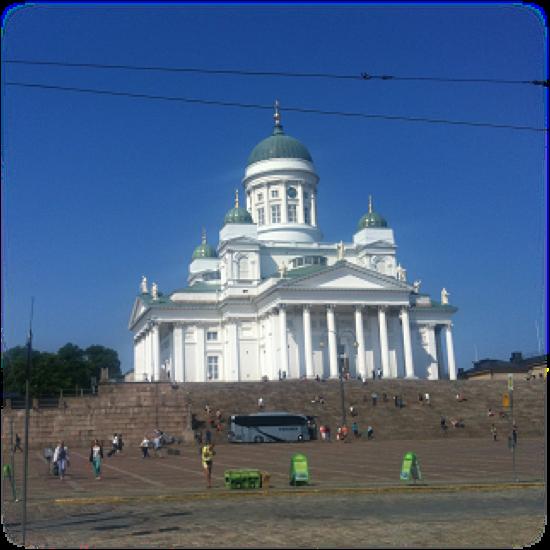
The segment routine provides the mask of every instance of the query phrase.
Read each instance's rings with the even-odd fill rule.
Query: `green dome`
[[[248,166],[259,161],[276,158],[292,158],[303,159],[312,162],[312,158],[307,148],[301,142],[294,138],[284,134],[281,124],[276,124],[272,135],[258,143],[252,151],[248,160]]]
[[[364,228],[379,228],[388,227],[387,221],[381,216],[377,213],[373,211],[372,206],[372,199],[369,195],[369,209],[368,213],[363,216],[360,220],[358,226],[358,231]]]
[[[217,258],[217,254],[215,249],[207,243],[202,243],[196,247],[192,255],[192,259],[209,258]]]
[[[225,224],[231,223],[240,224],[252,224],[253,222],[252,218],[250,214],[246,209],[236,206],[227,212],[224,219]]]

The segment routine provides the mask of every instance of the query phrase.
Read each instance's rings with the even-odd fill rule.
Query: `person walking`
[[[18,450],[22,452],[23,452],[23,450],[21,446],[21,439],[18,433],[16,433],[15,440],[15,442],[13,450],[14,453]]]
[[[491,428],[491,432],[493,439],[493,441],[497,442],[497,429],[494,423],[493,423]]]
[[[103,450],[97,438],[91,444],[89,460],[91,462],[94,473],[96,480],[100,480],[101,466],[101,462],[103,458]]]
[[[65,446],[63,441],[59,441],[54,451],[53,460],[55,466],[60,480],[63,480],[66,474],[66,470],[69,463],[68,449]]]
[[[147,437],[145,434],[140,446],[143,455],[142,458],[145,458],[149,457],[148,451],[150,446],[150,441]]]
[[[206,443],[202,448],[201,456],[202,462],[202,466],[205,473],[207,484],[207,488],[211,488],[211,481],[213,462],[213,458],[216,453],[215,452],[211,443]]]

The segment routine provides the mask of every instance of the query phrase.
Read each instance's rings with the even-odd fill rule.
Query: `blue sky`
[[[319,223],[326,241],[350,241],[372,193],[375,207],[395,230],[399,261],[407,268],[409,280],[422,279],[422,290],[437,299],[443,286],[459,310],[453,323],[458,367],[469,368],[476,356],[507,358],[512,351],[538,352],[536,325],[546,343],[546,179],[545,134],[539,132],[286,113],[286,106],[544,127],[546,123],[546,94],[539,86],[397,81],[362,81],[224,76],[6,64],[6,59],[256,70],[526,80],[547,79],[545,22],[533,8],[514,5],[295,5],[263,6],[215,5],[59,5],[23,6],[4,15],[2,49],[2,140],[3,330],[7,347],[24,343],[33,295],[35,348],[54,351],[69,341],[84,347],[96,343],[117,349],[125,371],[132,367],[132,337],[126,326],[143,273],[165,293],[186,285],[188,262],[205,226],[209,242],[215,245],[225,212],[232,206],[234,188],[239,187],[250,150],[272,131],[271,112],[7,86],[12,81],[260,104],[281,100],[284,131],[307,144],[321,179],[318,193]]]

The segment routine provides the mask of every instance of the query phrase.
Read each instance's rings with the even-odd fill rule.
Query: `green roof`
[[[386,220],[376,212],[369,212],[362,217],[359,222],[358,226],[358,230],[365,228],[374,227],[376,228],[387,227],[388,225]]]
[[[218,284],[209,284],[201,282],[197,282],[191,286],[176,290],[174,293],[195,293],[216,292],[222,287]]]
[[[258,143],[252,151],[248,160],[248,165],[264,160],[275,158],[294,158],[303,159],[312,162],[312,158],[307,148],[301,142],[294,138],[285,134],[281,125],[276,123],[272,135]]]
[[[229,210],[225,216],[224,221],[225,224],[231,223],[244,224],[254,224],[253,220],[249,212],[244,208],[239,207],[235,207]]]
[[[217,254],[215,249],[211,246],[205,242],[197,246],[193,252],[192,259],[209,258],[217,258]]]

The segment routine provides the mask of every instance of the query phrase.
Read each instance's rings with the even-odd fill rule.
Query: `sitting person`
[[[357,411],[353,405],[350,405],[349,410],[351,416],[354,417],[358,415]]]
[[[374,436],[374,431],[372,427],[372,426],[369,425],[367,429],[367,439],[371,440]]]
[[[490,417],[494,416],[494,413],[491,408],[489,408],[487,414],[488,417]]]

